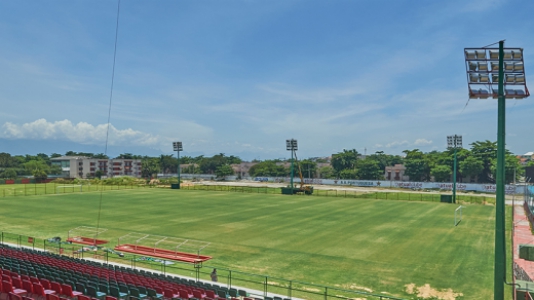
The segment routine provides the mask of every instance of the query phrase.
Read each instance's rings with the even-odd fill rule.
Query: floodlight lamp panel
[[[476,59],[486,59],[486,51],[484,50],[475,50],[476,55]]]
[[[477,63],[473,62],[469,62],[469,70],[472,71],[477,71],[477,67],[478,67]]]
[[[472,59],[476,59],[476,56],[474,51],[469,51],[465,50],[465,55],[466,59],[470,60]]]
[[[488,66],[486,62],[479,62],[478,65],[478,70],[481,71],[486,71],[488,70]]]
[[[492,62],[491,65],[491,71],[498,71],[499,69],[499,63],[497,62]]]
[[[489,82],[489,76],[487,75],[480,75],[479,79],[481,83],[482,82],[487,83]]]
[[[522,60],[523,58],[522,50],[521,49],[517,49],[512,51],[512,55],[514,60]]]
[[[292,144],[291,140],[287,139],[289,140],[286,140],[286,150],[290,151],[291,149],[292,151]]]
[[[479,75],[477,74],[469,74],[470,83],[471,82],[475,83],[479,82]]]
[[[514,67],[514,63],[508,62],[506,62],[505,65],[505,70],[508,71],[513,71],[515,66]]]
[[[499,59],[499,51],[497,50],[492,50],[488,51],[490,52],[490,59]]]
[[[520,72],[524,71],[524,64],[521,62],[517,62],[519,63],[515,63],[514,66],[514,71],[522,71]]]
[[[183,142],[173,142],[173,145],[174,151],[181,151],[183,150],[182,143]]]
[[[503,55],[504,60],[511,60],[512,58],[512,51],[504,51],[504,57]]]

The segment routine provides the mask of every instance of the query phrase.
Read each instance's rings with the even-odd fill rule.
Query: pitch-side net
[[[454,222],[454,226],[457,226],[462,220],[462,210],[463,206],[459,206],[459,207],[455,209]]]
[[[62,185],[56,187],[57,193],[61,193],[78,191],[82,192],[82,185]]]

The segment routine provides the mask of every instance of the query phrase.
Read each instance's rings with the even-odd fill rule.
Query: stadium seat
[[[87,295],[91,297],[99,299],[103,299],[106,294],[98,291],[97,290],[95,286],[88,285],[86,288],[87,292]]]
[[[82,293],[77,291],[73,291],[72,288],[72,286],[68,284],[64,284],[61,286],[62,290],[62,294],[70,298],[77,298],[78,296],[84,294]]]
[[[23,289],[27,291],[27,292],[26,296],[31,297],[33,296],[33,285],[30,281],[24,280],[22,281],[23,287]]]
[[[124,293],[119,290],[119,287],[114,286],[110,286],[109,288],[110,294],[113,298],[114,297],[119,300],[122,299],[124,299],[124,297],[128,296],[128,293]]]
[[[13,287],[11,283],[5,280],[3,280],[2,283],[2,292],[5,293],[13,293],[20,296],[28,294],[27,293],[27,291],[22,289],[17,289]]]
[[[149,297],[153,300],[156,299],[160,299],[164,296],[161,294],[159,294],[153,289],[148,288],[146,289],[148,297]]]
[[[21,296],[18,294],[12,293],[14,292],[9,292],[8,295],[8,300],[22,300],[22,296]]]
[[[134,297],[138,299],[144,299],[148,296],[145,294],[141,294],[139,290],[140,289],[135,288],[131,287],[133,288],[129,288],[131,298],[132,297]]]
[[[46,299],[48,294],[54,294],[55,292],[55,291],[47,289],[46,289],[39,283],[33,283],[33,292],[36,296],[37,294],[37,299],[42,299],[42,300]]]
[[[53,281],[51,283],[50,281],[51,290],[54,290],[58,296],[63,294],[62,291],[61,285],[57,282]]]

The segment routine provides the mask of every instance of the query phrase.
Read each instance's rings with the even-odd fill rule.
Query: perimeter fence
[[[401,192],[367,192],[330,189],[331,190],[314,189],[313,194],[309,195],[297,194],[293,196],[319,196],[332,197],[355,198],[390,200],[420,201],[435,202],[440,202],[442,194],[436,193]],[[265,194],[281,194],[281,188],[263,187],[240,186],[220,185],[182,185],[180,189],[189,190],[216,191],[229,192],[254,193]],[[460,204],[472,203],[479,204],[495,204],[495,197],[491,197],[479,195],[468,195],[456,194],[456,202]]]
[[[89,184],[85,185],[73,184],[49,183],[39,183],[35,184],[27,184],[5,185],[0,185],[0,197],[13,197],[37,195],[74,193],[78,193],[114,190],[137,189],[147,187],[142,185],[116,185],[99,184],[93,185]]]
[[[193,264],[175,261],[168,261],[156,258],[122,253],[122,257],[110,248],[85,246],[52,241],[13,233],[1,232],[0,239],[0,244],[22,248],[28,248],[36,250],[43,250],[60,255],[100,262],[105,265],[110,264],[119,265],[133,270],[142,274],[148,272],[167,275],[175,275],[188,280],[192,283],[197,282],[211,282],[210,277],[211,271],[216,268],[218,275],[218,285],[229,289],[236,288],[243,288],[247,290],[250,296],[259,299],[272,300],[276,295],[291,299],[318,299],[331,300],[338,299],[401,300],[406,299],[385,294],[374,294],[370,292],[346,289],[338,287],[327,286],[265,275],[250,273],[204,264]],[[380,280],[378,277],[371,280]]]

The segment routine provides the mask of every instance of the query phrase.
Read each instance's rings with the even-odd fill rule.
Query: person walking
[[[216,269],[213,269],[213,270],[210,275],[211,279],[213,282],[217,282],[218,281],[218,277],[217,274]]]

